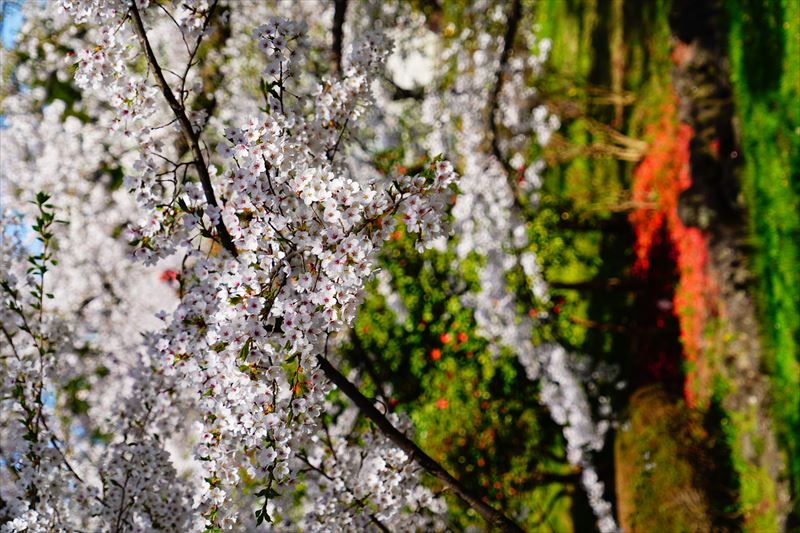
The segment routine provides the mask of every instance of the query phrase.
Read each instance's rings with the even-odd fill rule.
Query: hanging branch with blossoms
[[[506,3],[479,1],[465,6],[459,17],[467,22],[447,39],[442,38],[434,56],[433,79],[428,82],[420,102],[404,97],[414,91],[405,91],[401,107],[390,93],[381,98],[384,125],[402,122],[397,115],[419,113],[423,127],[414,122],[413,145],[404,147],[410,152],[440,152],[456,163],[460,172],[459,192],[452,210],[456,256],[465,261],[476,254],[482,258],[478,274],[481,291],[462,295],[463,304],[473,310],[479,333],[488,340],[497,357],[505,349],[515,354],[531,382],[539,384],[539,400],[547,407],[552,419],[563,428],[569,463],[580,469],[580,479],[601,531],[618,531],[605,488],[592,462],[593,454],[602,449],[610,422],[609,397],[596,398],[599,421],[593,410],[590,391],[594,393],[613,382],[618,370],[609,365],[590,368],[585,358],[570,353],[554,339],[540,340],[535,332],[548,317],[548,313],[520,314],[521,304],[530,309],[550,306],[549,288],[542,275],[528,226],[538,210],[544,160],[530,158],[530,144],[545,146],[561,122],[543,103],[530,81],[541,74],[552,43],[536,37],[521,0]],[[426,32],[424,18],[396,15],[408,25],[397,30],[415,35]],[[522,279],[522,283],[512,284],[510,278]]]

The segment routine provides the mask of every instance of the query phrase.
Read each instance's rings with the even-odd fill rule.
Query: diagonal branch
[[[332,381],[360,410],[366,416],[375,423],[380,430],[424,469],[451,490],[463,501],[482,516],[492,527],[504,532],[523,532],[521,528],[503,513],[495,509],[474,494],[458,480],[451,475],[444,467],[428,455],[400,431],[374,406],[372,402],[361,393],[356,386],[352,383],[322,355],[318,355],[317,360],[326,377]]]
[[[194,130],[191,123],[186,114],[184,107],[179,103],[166,80],[148,39],[141,16],[137,7],[136,2],[132,2],[130,7],[135,31],[143,49],[148,63],[153,70],[156,81],[164,97],[181,125],[184,136],[193,154],[194,164],[199,176],[207,202],[210,206],[219,207],[213,188],[207,165],[200,146],[199,136]],[[235,257],[239,255],[231,237],[221,218],[216,225],[222,247]]]

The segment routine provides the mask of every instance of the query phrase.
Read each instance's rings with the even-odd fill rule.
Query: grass
[[[764,325],[764,339],[768,349],[768,363],[774,389],[774,411],[778,422],[781,441],[787,453],[791,478],[795,516],[800,515],[800,369],[798,363],[800,356],[800,104],[800,4],[793,0],[729,0],[727,4],[729,20],[729,41],[732,77],[741,129],[742,149],[744,160],[744,189],[750,210],[751,228],[756,246],[754,264],[759,280],[759,303]]]

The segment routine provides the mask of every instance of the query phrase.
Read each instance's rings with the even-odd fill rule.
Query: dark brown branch
[[[161,90],[165,99],[180,123],[185,138],[192,151],[194,162],[203,188],[207,203],[212,206],[219,207],[213,188],[205,159],[201,150],[199,136],[194,130],[185,110],[177,100],[165,78],[148,39],[141,16],[135,2],[132,2],[130,8],[135,30],[150,66],[153,70],[156,82]],[[239,254],[227,229],[220,217],[217,228],[221,245],[235,257]]]
[[[343,32],[348,0],[334,0],[334,12],[332,32],[332,46],[331,53],[332,69],[334,74],[340,74],[342,70]]]
[[[521,528],[501,512],[495,509],[473,494],[458,480],[451,475],[445,468],[419,448],[415,443],[394,427],[390,421],[355,386],[324,357],[320,355],[317,359],[320,367],[328,378],[359,408],[362,413],[375,423],[380,430],[424,469],[436,478],[468,505],[477,512],[493,527],[505,532],[523,532]]]
[[[347,128],[347,126],[354,110],[355,110],[355,105],[350,111],[340,131],[334,146],[332,147],[327,155],[328,160],[333,161],[338,150],[340,145],[340,143]]]

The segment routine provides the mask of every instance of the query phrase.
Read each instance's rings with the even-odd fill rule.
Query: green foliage
[[[368,368],[364,374],[372,378],[361,390],[382,397],[387,404],[408,414],[414,423],[417,443],[475,492],[514,516],[525,517],[523,526],[532,531],[571,531],[575,512],[590,521],[590,511],[576,503],[573,496],[578,478],[566,461],[560,431],[537,400],[537,386],[530,382],[512,354],[496,357],[489,352],[487,342],[477,336],[472,311],[461,304],[460,297],[465,291],[476,290],[475,271],[478,259],[466,260],[463,273],[453,271],[454,253],[430,251],[420,255],[415,252],[413,240],[401,232],[384,253],[381,266],[391,272],[394,286],[409,314],[401,323],[375,289],[371,291],[358,316],[350,348],[344,351],[352,364]],[[458,530],[483,523],[476,514],[448,495],[453,527]]]

